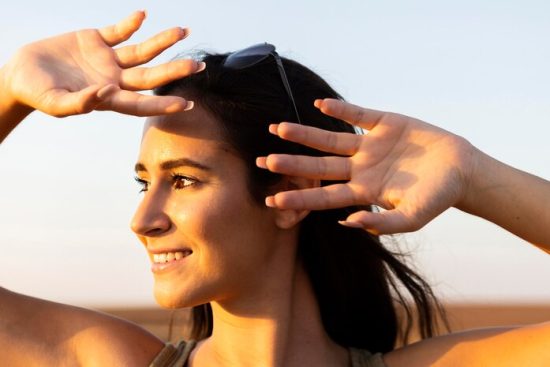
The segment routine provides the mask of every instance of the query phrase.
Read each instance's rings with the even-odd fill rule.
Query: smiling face
[[[155,280],[155,297],[160,305],[166,307],[187,307],[213,301],[228,300],[249,291],[261,281],[258,271],[269,262],[276,248],[277,237],[280,230],[276,224],[274,211],[253,201],[247,189],[245,164],[224,140],[218,122],[202,109],[196,106],[193,110],[169,116],[154,117],[148,120],[144,130],[140,153],[136,169],[138,179],[143,186],[144,195],[130,226],[146,248],[152,261],[152,269]]]

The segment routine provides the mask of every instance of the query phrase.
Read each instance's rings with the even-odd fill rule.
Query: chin
[[[170,309],[175,309],[187,307],[191,307],[191,305],[186,301],[188,298],[178,292],[174,292],[174,290],[168,289],[161,287],[155,286],[154,292],[154,296],[157,303],[160,307]]]
[[[168,309],[173,309],[186,308],[195,306],[210,302],[212,300],[207,297],[204,297],[204,292],[200,292],[200,289],[187,290],[161,283],[155,281],[154,290],[154,296],[157,303],[160,307]],[[202,298],[199,294],[203,294]]]

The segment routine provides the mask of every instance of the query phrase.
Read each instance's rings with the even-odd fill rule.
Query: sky
[[[34,1],[20,0],[3,7],[0,28],[0,64],[4,65],[20,46],[35,40],[74,30],[113,24],[138,8],[148,10],[148,19],[132,41],[143,41],[155,33],[173,26],[191,26],[191,36],[159,57],[152,64],[164,63],[180,52],[196,49],[231,51],[264,41],[275,44],[279,53],[304,63],[329,81],[348,101],[371,108],[393,111],[423,119],[462,136],[493,157],[544,178],[550,179],[550,68],[549,20],[550,2],[525,0],[505,1],[293,1],[127,1]],[[52,300],[85,306],[153,306],[152,276],[145,252],[129,228],[129,221],[140,198],[133,174],[144,119],[107,112],[57,119],[35,111],[0,145],[0,285],[9,289]],[[411,253],[411,262],[430,281],[445,302],[531,303],[550,302],[550,256],[490,223],[451,209],[417,233],[396,236],[398,244]]]

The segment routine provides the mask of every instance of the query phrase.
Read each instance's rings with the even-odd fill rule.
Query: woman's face
[[[145,127],[136,172],[143,187],[143,197],[130,226],[145,246],[151,260],[155,283],[155,297],[161,306],[174,308],[191,306],[211,301],[228,300],[250,290],[261,280],[258,272],[269,260],[274,250],[274,239],[278,230],[274,218],[273,210],[253,202],[246,185],[246,173],[244,163],[224,141],[217,121],[197,105],[193,110],[172,115],[149,118]]]

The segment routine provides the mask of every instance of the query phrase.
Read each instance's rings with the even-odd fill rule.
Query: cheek
[[[223,188],[218,188],[211,190],[205,190],[176,203],[172,209],[175,214],[174,221],[178,231],[189,243],[193,248],[199,268],[200,274],[221,277],[226,277],[250,272],[252,268],[256,268],[268,259],[270,251],[270,241],[274,236],[275,224],[269,210],[253,203],[249,196],[248,192],[235,188],[227,187]]]

